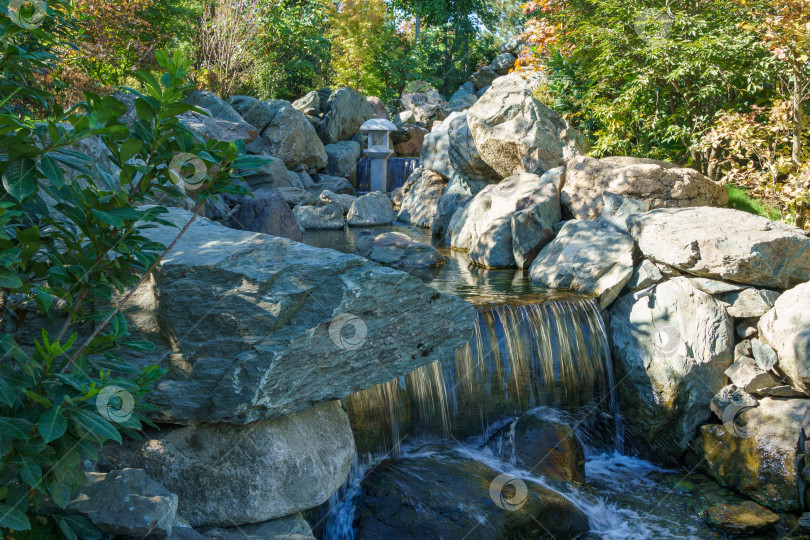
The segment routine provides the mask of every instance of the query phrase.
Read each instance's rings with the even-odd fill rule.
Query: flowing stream
[[[337,540],[357,539],[356,523],[358,507],[363,501],[362,481],[383,460],[433,459],[440,467],[445,448],[494,470],[544,486],[564,496],[588,517],[591,538],[620,539],[672,538],[718,538],[723,537],[705,526],[698,512],[719,500],[734,503],[743,500],[698,473],[681,470],[666,470],[625,453],[621,417],[614,389],[613,371],[605,327],[595,300],[556,291],[542,291],[530,284],[525,272],[513,270],[483,270],[468,265],[465,255],[449,251],[445,245],[436,245],[451,261],[445,266],[416,275],[438,290],[463,297],[478,307],[478,314],[474,334],[465,348],[394,380],[363,390],[343,400],[355,434],[357,453],[349,480],[324,506],[308,515],[318,538]],[[504,457],[503,445],[516,444],[509,436],[517,417],[527,412],[572,427],[585,449],[585,483],[581,485],[553,481],[535,472],[521,469]],[[304,242],[351,253],[359,229],[306,232]],[[409,492],[427,494],[433,489],[416,475],[402,474],[397,481],[406,484]],[[429,233],[400,226],[371,229],[376,234],[390,230],[404,231],[417,241],[430,242]],[[420,501],[402,502],[418,508]]]

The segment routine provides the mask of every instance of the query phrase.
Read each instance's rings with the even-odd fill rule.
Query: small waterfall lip
[[[389,192],[394,190],[403,186],[406,181],[420,165],[420,158],[416,157],[392,157],[387,159],[388,181],[388,188]],[[364,157],[358,160],[357,170],[358,182],[358,193],[368,193],[370,190],[370,173],[371,159]]]

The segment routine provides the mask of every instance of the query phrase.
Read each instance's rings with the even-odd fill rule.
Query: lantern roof
[[[360,128],[360,131],[397,131],[399,128],[392,122],[386,119],[376,118],[372,118],[364,123]]]

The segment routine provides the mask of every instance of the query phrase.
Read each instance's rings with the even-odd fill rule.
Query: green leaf
[[[16,400],[16,394],[11,384],[2,377],[0,377],[0,402],[4,403],[10,406],[13,406]]]
[[[123,220],[119,217],[109,213],[94,209],[91,209],[92,213],[101,221],[115,228],[123,228],[124,224]]]
[[[96,526],[87,518],[80,515],[73,514],[69,515],[54,516],[60,525],[60,529],[65,530],[61,528],[63,523],[73,531],[77,536],[83,540],[99,540],[102,538],[102,534]]]
[[[15,272],[9,269],[5,268],[0,268],[0,288],[13,289],[19,289],[23,286],[23,282]]]
[[[119,151],[120,159],[122,163],[126,162],[129,160],[139,152],[143,146],[142,142],[137,139],[131,138],[124,141],[121,146]]]
[[[78,410],[73,413],[72,420],[78,424],[82,428],[97,438],[114,440],[120,444],[122,440],[121,436],[117,429],[109,422],[98,414],[83,410]]]
[[[59,188],[64,187],[65,179],[64,172],[57,164],[55,160],[48,156],[43,156],[40,160],[40,169],[47,179],[55,186]]]
[[[150,351],[155,349],[155,344],[149,341],[136,340],[131,341],[125,341],[121,342],[121,346],[134,350],[141,351]]]
[[[17,531],[29,530],[31,526],[29,521],[24,512],[24,511],[8,505],[0,503],[0,527],[3,527]]]
[[[21,202],[36,191],[37,185],[36,163],[31,158],[16,158],[9,162],[2,176],[2,183],[7,192],[18,201]]]
[[[53,407],[53,403],[45,397],[38,394],[32,391],[28,390],[23,390],[23,393],[32,400],[49,409]]]
[[[31,424],[28,421],[18,418],[0,417],[0,433],[6,436],[16,439],[25,439],[29,436]]]
[[[22,481],[29,486],[36,487],[41,483],[42,477],[42,471],[41,466],[30,458],[25,458],[18,463],[18,472]]]
[[[57,406],[42,412],[39,418],[38,427],[39,432],[45,443],[48,443],[62,436],[65,432],[67,428],[67,422],[61,413],[60,407]]]

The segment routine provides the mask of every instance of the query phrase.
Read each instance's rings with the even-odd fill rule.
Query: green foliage
[[[26,511],[37,508],[46,496],[63,508],[84,477],[79,465],[81,458],[96,459],[98,447],[106,441],[122,442],[122,435],[137,437],[149,407],[142,399],[162,372],[156,366],[136,367],[125,362],[124,352],[149,350],[153,344],[132,339],[119,309],[167,248],[144,237],[143,231],[156,223],[170,224],[160,218],[167,211],[160,206],[143,207],[161,193],[176,197],[184,195],[175,182],[182,173],[174,157],[185,154],[205,167],[205,184],[191,186],[199,205],[218,192],[245,193],[231,182],[240,171],[259,164],[245,156],[244,142],[204,141],[186,129],[176,116],[197,109],[181,101],[191,87],[184,82],[191,63],[159,51],[155,58],[166,73],[159,79],[146,70],[135,72],[145,92],[129,91],[134,98],[134,114],[119,99],[87,93],[82,115],[76,109],[45,123],[30,124],[9,113],[0,114],[0,175],[2,179],[0,210],[0,324],[3,355],[0,369],[0,528],[25,530],[31,526]],[[76,150],[76,145],[92,138],[103,143],[120,173],[113,175]],[[65,536],[74,538],[87,523],[58,516],[57,524]],[[129,123],[123,123],[121,117],[135,114]]]

